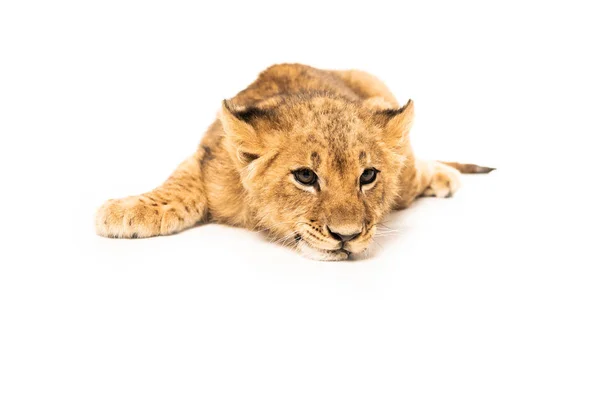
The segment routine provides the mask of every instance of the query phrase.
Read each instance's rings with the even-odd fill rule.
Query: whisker
[[[266,231],[271,230],[275,227],[285,224],[291,224],[295,222],[293,221],[284,221],[271,225],[270,227],[259,230],[256,230],[256,229],[260,223],[255,225],[256,226],[252,229],[253,231],[258,233]]]
[[[274,239],[271,243],[287,245],[287,243],[289,240],[294,238],[297,233],[298,232],[293,231],[293,232],[278,239]]]
[[[390,229],[392,228],[390,228],[386,225],[383,223],[379,223],[376,225],[381,226],[385,228]]]
[[[379,230],[378,228],[377,233],[396,233],[400,231],[398,230]]]
[[[378,231],[373,234],[375,235],[395,235],[401,233],[400,231]]]

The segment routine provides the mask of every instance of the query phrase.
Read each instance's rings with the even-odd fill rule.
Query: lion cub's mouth
[[[297,248],[303,255],[315,260],[324,261],[336,261],[345,260],[349,258],[353,253],[342,246],[340,249],[332,250],[326,250],[317,248],[311,245],[308,241],[304,240],[300,234],[296,234],[295,239],[297,244]]]

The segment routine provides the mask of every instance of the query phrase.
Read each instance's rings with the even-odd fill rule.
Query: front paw
[[[453,168],[443,164],[435,162],[433,173],[430,185],[423,191],[423,196],[434,196],[440,198],[451,197],[460,187],[460,172]]]
[[[139,238],[170,234],[179,230],[184,222],[183,218],[179,216],[175,209],[166,207],[160,204],[153,203],[141,197],[133,197],[107,201],[97,212],[95,222],[97,234],[101,236],[120,238]]]

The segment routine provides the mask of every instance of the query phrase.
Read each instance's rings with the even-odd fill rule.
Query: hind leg
[[[410,206],[417,197],[422,196],[434,196],[440,198],[449,197],[455,193],[460,187],[460,175],[459,171],[440,162],[421,160],[417,159],[404,168],[401,175],[402,188],[395,201],[394,209],[404,209]]]
[[[457,169],[436,161],[424,161],[418,160],[417,163],[421,177],[421,188],[420,192],[422,196],[439,197],[437,198],[451,197],[460,187],[460,173]]]

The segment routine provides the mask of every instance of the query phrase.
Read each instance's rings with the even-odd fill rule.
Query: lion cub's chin
[[[306,241],[303,240],[298,242],[296,247],[301,254],[306,257],[314,260],[321,261],[338,261],[347,260],[350,256],[355,254],[362,253],[366,248],[357,253],[351,252],[347,250],[324,250],[318,249],[309,245]]]

